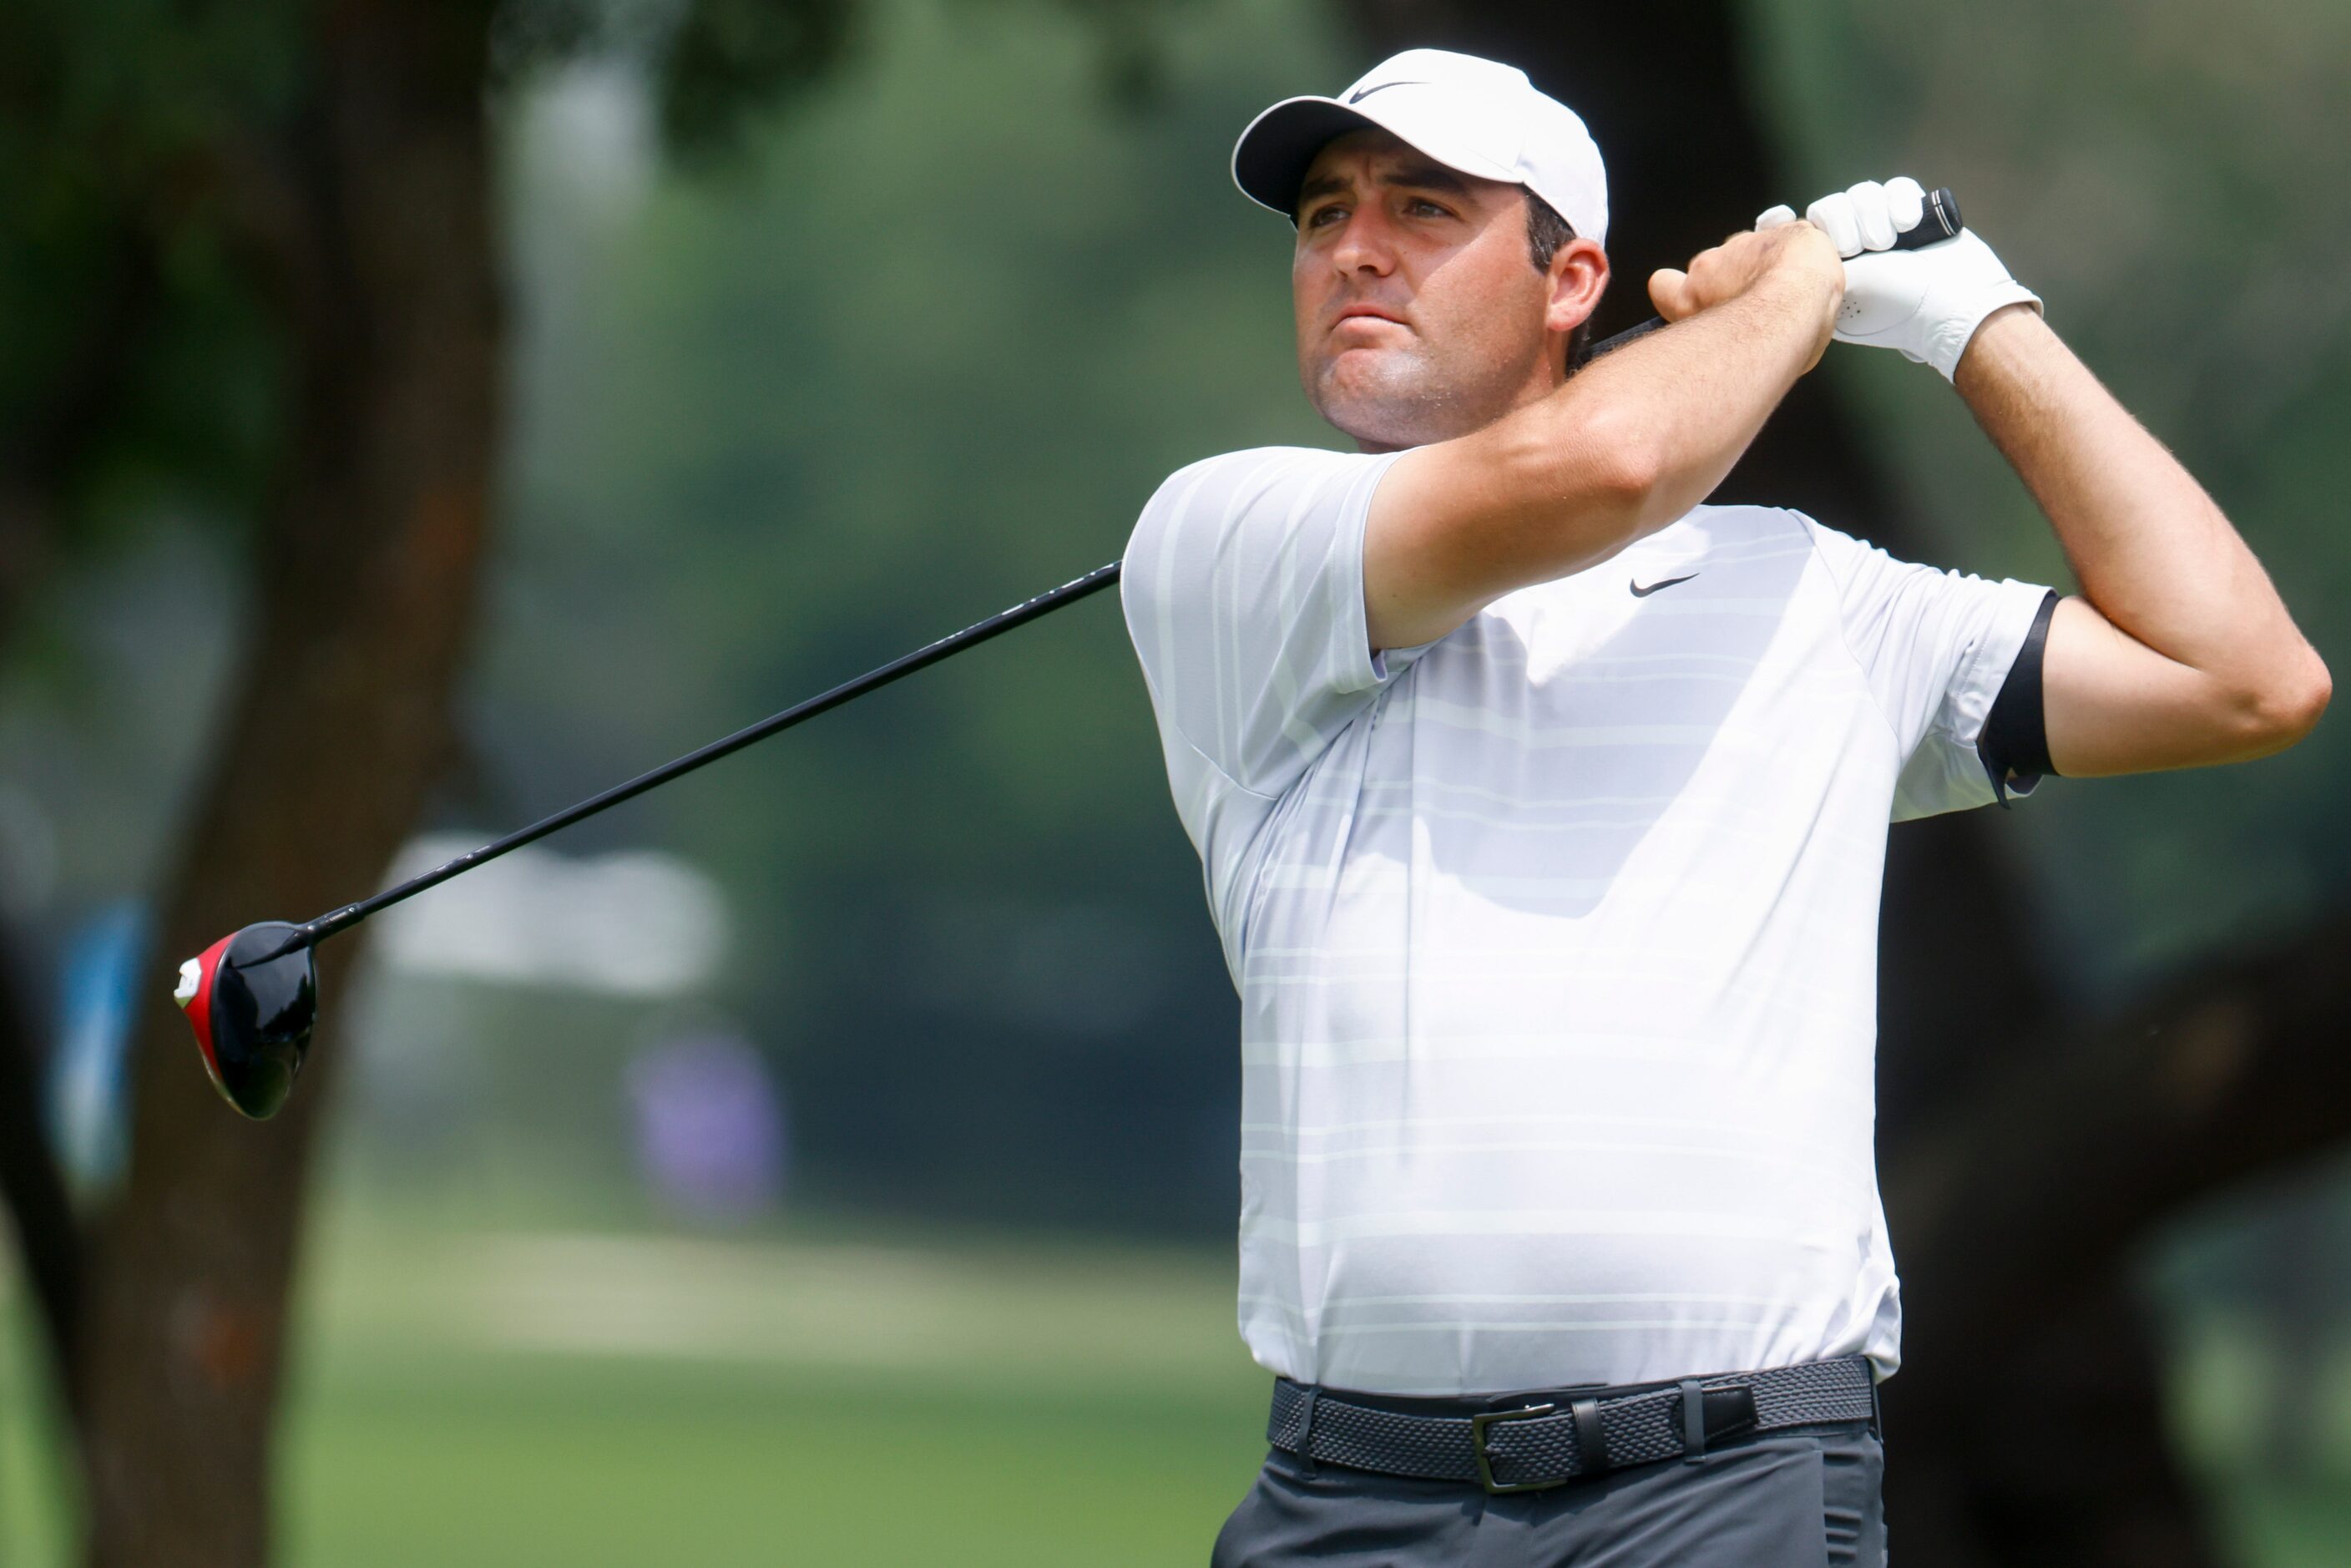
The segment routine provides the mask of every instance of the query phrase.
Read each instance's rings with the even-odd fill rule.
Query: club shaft
[[[1120,579],[1121,562],[1113,561],[645,773],[460,856],[361,902],[334,910],[298,927],[278,948],[247,963],[260,962],[318,942],[440,883],[781,732],[1112,586]]]
[[[1113,585],[1119,579],[1123,563],[1115,560],[673,761],[472,851],[366,900],[334,910],[294,929],[280,946],[244,964],[259,963],[315,944],[415,894],[799,724]],[[1929,194],[1921,224],[1896,238],[1896,248],[1917,248],[1955,236],[1962,226],[1957,204],[1947,188]],[[1658,317],[1598,342],[1592,352],[1594,359],[1666,326]]]

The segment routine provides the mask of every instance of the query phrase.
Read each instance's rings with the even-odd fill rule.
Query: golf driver
[[[447,880],[1098,591],[1118,581],[1122,563],[1113,561],[658,768],[472,851],[386,891],[298,925],[271,921],[246,926],[182,964],[174,997],[188,1017],[211,1080],[234,1108],[249,1118],[267,1119],[285,1103],[308,1052],[319,1002],[314,951],[317,943]],[[1895,248],[1916,249],[1958,235],[1962,225],[1957,201],[1947,188],[1928,194],[1920,224],[1896,237]],[[1656,318],[1597,344],[1593,355],[1606,353],[1666,324]]]

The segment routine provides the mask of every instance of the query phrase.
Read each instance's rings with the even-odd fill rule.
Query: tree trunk
[[[166,990],[171,963],[256,918],[306,918],[376,885],[453,747],[447,705],[470,621],[497,449],[503,344],[484,104],[486,5],[456,0],[333,0],[312,16],[315,92],[295,122],[240,148],[226,163],[248,239],[279,281],[296,410],[278,496],[260,536],[255,634],[160,922],[164,954],[136,1024],[131,1156],[127,1184],[94,1234],[78,1367],[90,1562],[199,1568],[262,1563],[269,1550],[268,1442],[283,1371],[287,1295],[311,1155],[338,1056],[330,1007],[299,1095],[269,1124],[244,1123],[213,1094]],[[349,938],[321,954],[323,993],[331,1001],[354,951]]]
[[[5,941],[0,943],[0,1194],[5,1196],[29,1295],[35,1304],[55,1380],[55,1402],[68,1417],[77,1403],[77,1389],[69,1372],[77,1364],[83,1262],[78,1224],[43,1119],[42,1069],[46,1054],[38,1050]]]
[[[1903,1262],[1911,1362],[1888,1389],[1896,1437],[1920,1484],[1907,1496],[1923,1526],[1904,1558],[1925,1568],[1991,1562],[2107,1568],[2184,1568],[2210,1561],[2199,1539],[2177,1528],[2195,1509],[2173,1469],[2152,1462],[2166,1425],[2144,1324],[2129,1306],[2127,1284],[2139,1247],[2190,1199],[2313,1159],[2351,1138],[2351,1059],[2339,1048],[2351,1015],[2351,975],[2340,962],[2351,919],[2337,916],[2261,957],[2212,964],[2128,1015],[1978,1074],[1892,1155],[1884,1186]]]
[[[1906,1364],[1886,1385],[1890,1538],[1893,1560],[1911,1568],[2209,1568],[2215,1563],[2199,1507],[2168,1450],[2161,1373],[2144,1322],[2122,1279],[2110,1274],[2077,1298],[2017,1300],[2005,1334],[1971,1341],[1948,1339],[1941,1332],[1940,1291],[1950,1281],[1949,1260],[1930,1254],[1923,1273],[1905,1262]]]
[[[15,631],[20,611],[55,568],[72,488],[135,397],[133,372],[153,324],[159,294],[151,236],[127,225],[106,249],[107,264],[93,269],[103,278],[102,305],[64,355],[37,407],[0,436],[0,643]],[[38,1009],[26,1004],[14,933],[0,933],[0,1193],[9,1211],[30,1296],[37,1308],[53,1381],[54,1404],[68,1421],[77,1406],[83,1237],[45,1121],[45,1081],[49,1057]]]

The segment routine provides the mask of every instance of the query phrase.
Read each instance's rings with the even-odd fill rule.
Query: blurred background
[[[214,1099],[167,996],[177,960],[254,919],[306,919],[1112,558],[1158,479],[1199,455],[1267,443],[1332,444],[1294,387],[1282,225],[1229,186],[1231,138],[1274,98],[1336,89],[1394,47],[1442,43],[1510,57],[1587,115],[1615,183],[1614,329],[1646,316],[1638,280],[1779,202],[1903,170],[1948,185],[2071,342],[2221,499],[2336,670],[2351,665],[2351,556],[2339,506],[2351,416],[2350,11],[2326,1],[1729,0],[1564,11],[1516,0],[0,0],[0,1178],[15,1229],[0,1287],[0,1563],[1197,1563],[1260,1457],[1265,1385],[1233,1333],[1237,1011],[1114,606],[1098,600],[448,886],[328,949],[329,1014],[293,1109],[248,1125]],[[2224,772],[2047,786],[2027,806],[1897,829],[1887,907],[1880,1155],[1909,1316],[1908,1364],[1888,1390],[1893,1541],[1908,1563],[2322,1564],[2351,1558],[2351,980],[2344,973],[2351,731],[2339,717],[2290,755]],[[1788,405],[1725,496],[1793,504],[1914,559],[2065,584],[2047,528],[1938,377],[1844,350]]]

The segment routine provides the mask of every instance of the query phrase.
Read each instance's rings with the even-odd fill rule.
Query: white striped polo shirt
[[[1761,1368],[1864,1351],[1887,1374],[1898,1359],[1898,1299],[1873,1165],[1876,936],[1888,821],[1991,801],[1976,738],[2047,590],[1912,566],[1791,510],[1705,506],[1592,569],[1507,595],[1435,644],[1372,654],[1362,597],[1364,518],[1390,455],[1279,448],[1230,454],[1182,469],[1151,498],[1124,556],[1123,608],[1155,705],[1176,809],[1204,862],[1208,899],[1242,1002],[1240,1329],[1259,1363],[1304,1383],[1400,1395],[1456,1395]]]

